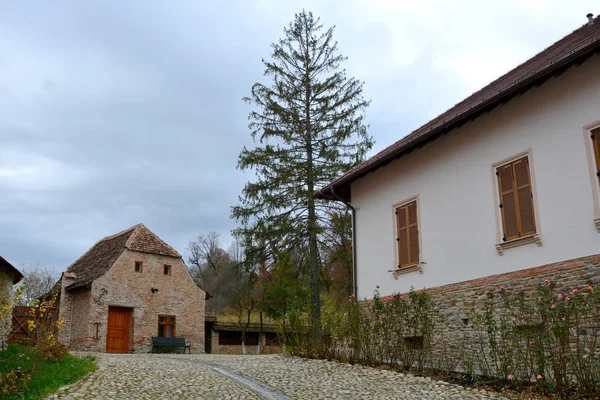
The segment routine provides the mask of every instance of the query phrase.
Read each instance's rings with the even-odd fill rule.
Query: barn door
[[[131,310],[127,308],[117,307],[109,307],[107,330],[107,347],[106,349],[107,353],[129,353],[129,342],[130,320]]]

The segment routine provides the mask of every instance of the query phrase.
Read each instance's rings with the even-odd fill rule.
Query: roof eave
[[[566,57],[539,73],[523,80],[501,93],[476,105],[468,111],[435,127],[408,140],[396,149],[382,155],[365,168],[358,166],[331,183],[315,192],[315,197],[319,199],[351,202],[351,197],[350,185],[357,180],[374,171],[451,131],[458,128],[468,122],[473,120],[533,88],[542,84],[552,77],[560,75],[574,65],[579,65],[595,54],[600,53],[600,41],[596,41],[589,46]]]

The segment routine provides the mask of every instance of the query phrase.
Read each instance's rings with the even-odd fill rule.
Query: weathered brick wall
[[[158,315],[176,315],[176,336],[185,338],[192,343],[192,352],[204,352],[204,329],[205,293],[197,287],[181,259],[125,250],[113,266],[105,275],[93,282],[89,300],[89,311],[87,321],[83,318],[77,321],[73,320],[73,324],[82,324],[87,329],[85,344],[78,340],[75,348],[98,351],[105,351],[108,314],[109,305],[132,308],[131,349],[135,352],[149,352],[151,348],[151,337],[158,335]],[[143,271],[139,273],[134,271],[135,260],[143,262]],[[163,268],[164,264],[171,265],[171,275],[164,275]],[[95,339],[96,329],[95,324],[99,324],[100,337]],[[159,290],[154,293],[150,292],[153,287]]]
[[[66,291],[65,288],[74,280],[66,278],[63,273],[61,284],[61,288],[59,304],[59,312],[58,319],[63,321],[63,325],[60,333],[61,341],[65,346],[70,347],[71,336],[72,318],[72,294]]]
[[[88,345],[88,337],[90,333],[89,324],[90,303],[91,299],[90,295],[91,291],[90,290],[86,290],[70,294],[72,312],[71,316],[72,320],[70,338],[70,347],[74,349]]]
[[[3,306],[12,304],[12,286],[13,286],[11,277],[3,273],[0,273],[0,310]],[[5,347],[6,340],[10,332],[11,328],[11,311],[6,311],[3,316],[0,316],[0,351]]]

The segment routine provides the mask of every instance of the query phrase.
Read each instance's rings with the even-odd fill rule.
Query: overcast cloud
[[[373,154],[409,133],[479,88],[585,23],[587,12],[600,13],[596,0],[411,1],[370,0],[284,2],[280,1],[64,1],[24,2],[0,0],[0,254],[15,265],[37,263],[61,272],[99,239],[141,222],[187,257],[187,243],[201,232],[221,232],[225,246],[235,222],[229,219],[230,210],[249,175],[236,170],[237,156],[243,146],[252,144],[247,125],[248,106],[241,101],[255,81],[263,79],[261,58],[269,58],[270,44],[282,36],[283,29],[303,7],[319,16],[326,27],[336,25],[335,35],[342,53],[350,58],[345,66],[350,75],[365,82],[365,97],[373,101],[366,114],[376,143]]]

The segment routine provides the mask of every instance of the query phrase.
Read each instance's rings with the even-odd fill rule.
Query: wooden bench
[[[185,339],[181,337],[152,337],[152,353],[155,353],[155,348],[164,347],[180,347],[184,349],[183,353],[184,355],[187,347],[188,353],[191,354],[191,343],[185,341]]]

